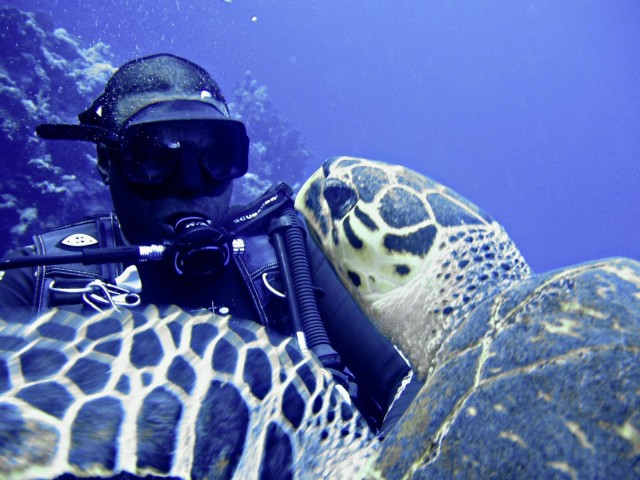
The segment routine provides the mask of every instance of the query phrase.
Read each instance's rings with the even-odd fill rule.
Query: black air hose
[[[329,344],[329,340],[317,306],[312,282],[303,230],[297,223],[298,219],[294,207],[288,207],[284,214],[292,221],[292,227],[285,230],[285,241],[287,248],[290,265],[295,284],[296,297],[309,347],[313,349],[320,344]]]
[[[331,345],[317,306],[310,270],[303,227],[299,223],[296,210],[290,204],[283,208],[280,217],[273,221],[270,230],[276,235],[280,233],[274,230],[282,230],[286,247],[286,256],[294,283],[293,288],[288,288],[286,293],[293,291],[308,347],[314,352],[326,368],[342,373],[342,363],[338,354]]]

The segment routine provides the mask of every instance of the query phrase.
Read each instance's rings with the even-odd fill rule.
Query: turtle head
[[[323,165],[303,186],[296,200],[296,207],[303,213],[314,236],[345,283],[358,295],[371,300],[409,282],[415,277],[433,252],[437,231],[432,211],[420,192],[430,187],[435,187],[435,183],[403,167],[388,165],[368,160],[348,157],[338,157],[326,161]]]
[[[405,167],[353,157],[337,157],[328,160],[303,185],[296,199],[296,208],[304,215],[314,238],[323,250],[343,282],[383,335],[391,339],[424,374],[435,352],[449,332],[462,321],[471,308],[509,277],[517,277],[519,254],[500,225],[475,206],[446,187]]]

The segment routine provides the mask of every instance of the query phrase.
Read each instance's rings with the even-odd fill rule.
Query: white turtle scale
[[[271,334],[255,322],[207,313],[193,316],[175,307],[157,308],[153,305],[140,312],[108,312],[87,317],[54,309],[27,325],[0,321],[0,477],[4,479],[52,479],[67,473],[79,477],[108,478],[126,471],[129,475],[197,479],[220,478],[299,478],[353,478],[344,468],[355,469],[366,461],[364,450],[372,436],[363,419],[342,397],[314,357],[302,355],[294,339]]]

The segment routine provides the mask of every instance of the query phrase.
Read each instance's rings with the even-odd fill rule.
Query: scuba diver
[[[87,110],[78,115],[80,124],[40,124],[36,133],[45,139],[90,141],[97,145],[98,169],[111,194],[115,212],[34,236],[34,244],[15,251],[8,261],[62,256],[76,252],[111,252],[97,263],[75,261],[59,265],[37,265],[5,270],[0,277],[0,315],[9,322],[27,322],[48,309],[59,308],[84,314],[113,306],[136,309],[149,304],[174,304],[191,313],[203,309],[253,320],[269,330],[298,337],[301,348],[308,346],[353,396],[355,404],[371,426],[383,436],[395,424],[422,385],[412,377],[411,367],[388,340],[379,334],[345,288],[293,210],[290,187],[280,183],[247,206],[230,207],[233,180],[247,173],[249,140],[243,123],[230,118],[226,102],[215,80],[201,67],[175,55],[159,54],[131,60],[116,71],[101,94]],[[129,246],[147,246],[148,254],[160,256],[160,260],[140,262],[117,255]],[[293,288],[300,305],[291,305],[293,295],[284,295]],[[310,335],[298,335],[312,322]]]

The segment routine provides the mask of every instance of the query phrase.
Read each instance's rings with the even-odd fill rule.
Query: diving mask
[[[225,116],[214,106],[207,102],[188,100],[172,100],[149,104],[131,116],[119,130],[95,124],[45,124],[37,127],[36,131],[42,138],[89,141],[101,145],[116,154],[115,158],[126,180],[140,185],[159,185],[168,178],[178,162],[187,155],[195,159],[216,180],[228,180],[242,176],[247,172],[249,141],[244,123]]]
[[[220,181],[241,177],[248,171],[248,142],[244,125],[240,122],[232,120],[169,120],[134,124],[125,128],[119,144],[116,148],[118,164],[125,179],[130,182],[137,184],[154,185],[163,183],[175,169],[177,163],[187,156],[196,159],[201,167],[214,179]]]

